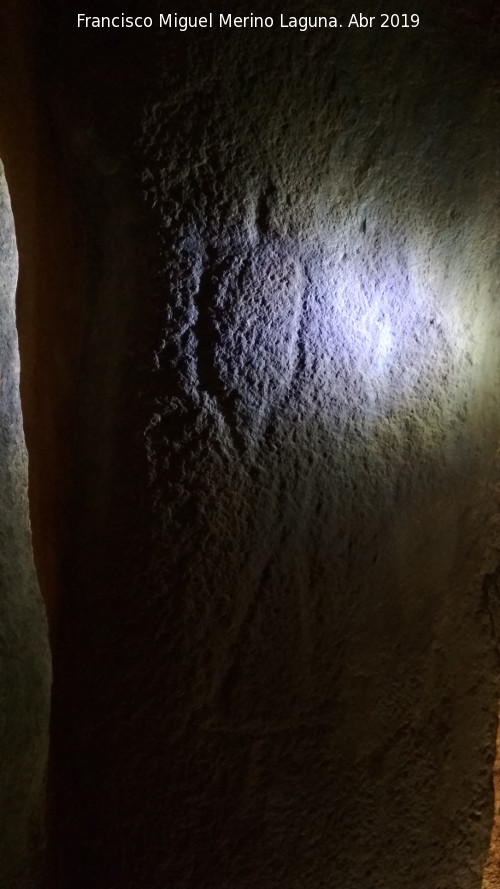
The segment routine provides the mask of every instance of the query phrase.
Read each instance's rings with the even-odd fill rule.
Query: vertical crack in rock
[[[261,235],[265,236],[269,234],[271,228],[272,214],[277,193],[276,187],[271,180],[266,189],[262,191],[257,202],[256,215],[256,228],[260,231]]]
[[[199,387],[212,401],[215,408],[223,421],[235,449],[237,453],[243,453],[246,447],[244,437],[237,427],[236,404],[237,398],[236,393],[228,391],[221,378],[217,366],[217,351],[220,341],[220,333],[216,319],[217,303],[221,277],[227,269],[229,259],[217,260],[216,249],[208,247],[206,251],[207,259],[200,276],[198,290],[194,300],[197,313],[193,329],[196,341],[196,364]]]
[[[307,359],[307,347],[306,342],[308,303],[312,296],[314,288],[313,276],[310,270],[305,264],[304,269],[305,284],[302,291],[300,303],[300,308],[298,317],[295,321],[296,327],[296,359],[293,374],[294,385],[298,387],[305,385],[311,386],[314,380],[306,379]]]

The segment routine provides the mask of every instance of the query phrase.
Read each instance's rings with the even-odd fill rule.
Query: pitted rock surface
[[[88,140],[71,147],[86,200],[86,224],[93,242],[88,343],[71,551],[59,709],[59,744],[73,756],[63,810],[67,816],[82,797],[81,813],[63,833],[73,886],[345,889],[479,887],[492,818],[491,778],[498,691],[498,650],[485,583],[497,564],[499,365],[498,259],[495,251],[498,108],[491,73],[467,46],[463,18],[449,6],[447,29],[428,3],[425,32],[391,34],[381,59],[381,34],[257,33],[154,35],[147,39],[154,72],[137,78],[127,119],[123,120],[115,86],[127,81],[118,61],[86,111]],[[106,58],[110,36],[78,35],[80,51]],[[71,74],[65,99],[71,106],[72,84],[91,92],[63,54]],[[70,107],[73,130],[83,129],[79,108]],[[467,25],[485,35],[480,13]]]
[[[67,506],[54,702],[53,831],[54,885],[61,889],[404,889],[480,889],[493,815],[492,777],[499,690],[498,606],[500,394],[498,224],[499,103],[495,11],[486,0],[471,8],[422,0],[418,31],[253,31],[127,34],[75,29],[76,3],[61,4],[37,39],[47,52],[40,73],[65,186],[84,228],[82,274],[76,292],[56,296],[76,302],[83,337],[74,379],[76,410]],[[281,10],[256,2],[252,12],[279,16]]]

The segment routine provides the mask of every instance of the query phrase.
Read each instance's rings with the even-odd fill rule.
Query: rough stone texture
[[[0,886],[24,889],[38,884],[43,837],[42,826],[48,745],[50,666],[46,620],[33,566],[28,513],[27,489],[28,473],[19,394],[19,357],[15,316],[15,294],[17,275],[17,252],[10,202],[2,167],[0,163],[0,806],[1,818],[0,841]]]
[[[85,255],[76,292],[54,291],[56,305],[74,304],[81,323],[72,470],[63,561],[64,589],[57,642],[54,710],[52,884],[60,889],[360,889],[479,889],[493,815],[492,773],[499,691],[498,643],[500,330],[498,252],[499,101],[497,12],[487,0],[469,5],[423,1],[421,29],[395,32],[204,32],[197,35],[76,32],[74,2],[65,2],[35,37],[49,64],[39,72],[61,179],[81,217]],[[253,12],[281,12],[256,3]]]
[[[497,740],[497,751],[494,772],[494,797],[495,801],[494,814],[494,820],[488,857],[483,874],[483,878],[482,889],[500,889],[500,731]]]

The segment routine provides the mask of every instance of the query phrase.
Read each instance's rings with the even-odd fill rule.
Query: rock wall
[[[17,254],[14,228],[9,196],[2,168],[0,164],[0,714],[0,808],[2,821],[0,835],[0,884],[16,889],[25,889],[37,885],[43,847],[43,832],[45,785],[48,746],[50,675],[47,626],[32,559],[27,496],[28,469],[22,422],[19,389],[19,358],[15,314],[15,294],[17,275]]]
[[[52,127],[48,86],[42,75],[40,56],[47,59],[47,44],[43,27],[45,10],[32,0],[5,0],[0,11],[0,29],[3,36],[3,48],[0,57],[0,155],[5,165],[16,226],[16,235],[20,260],[17,293],[17,322],[22,353],[21,384],[24,427],[30,457],[29,466],[30,511],[37,574],[54,636],[61,588],[61,535],[64,528],[64,506],[74,430],[75,379],[81,348],[83,307],[80,293],[82,236],[76,204],[71,201],[70,184],[64,168],[63,147]]]
[[[51,886],[75,889],[216,887],[220,889],[358,889],[479,889],[493,815],[492,775],[498,704],[499,307],[498,230],[499,127],[496,10],[485,0],[470,8],[422,1],[419,29],[269,30],[180,32],[77,30],[75,3],[56,4],[34,35],[43,52],[38,85],[50,115],[50,149],[60,160],[57,175],[81,223],[76,291],[54,290],[55,305],[74,304],[80,347],[70,365],[75,436],[56,440],[71,469],[64,490],[66,532],[57,556],[63,576],[55,665]],[[281,10],[256,3],[252,12],[279,16]],[[337,13],[348,21],[352,9],[346,2]]]
[[[494,771],[494,819],[493,828],[491,836],[489,852],[483,873],[482,889],[499,889],[500,883],[500,731],[497,737],[497,747]]]

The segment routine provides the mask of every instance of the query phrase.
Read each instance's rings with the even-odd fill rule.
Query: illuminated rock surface
[[[490,843],[489,853],[483,875],[482,889],[500,889],[500,742],[500,731],[497,740],[497,753],[494,770],[495,815],[492,833]]]
[[[48,739],[50,669],[46,623],[32,560],[27,497],[27,461],[22,424],[19,391],[19,357],[15,316],[15,291],[17,275],[17,256],[11,208],[2,166],[0,164],[0,805],[1,817],[0,844],[0,885],[20,889],[31,887],[39,867],[42,838],[41,823]]]
[[[206,32],[195,34],[81,32],[74,28],[75,3],[69,2],[42,33],[48,66],[45,90],[61,177],[83,224],[85,254],[78,288],[53,295],[78,307],[82,340],[74,399],[77,409],[67,504],[54,705],[53,886],[66,889],[480,889],[493,813],[492,775],[499,690],[498,608],[500,391],[498,233],[498,42],[486,1],[465,12],[453,4],[422,3],[422,29],[390,32]]]

